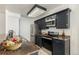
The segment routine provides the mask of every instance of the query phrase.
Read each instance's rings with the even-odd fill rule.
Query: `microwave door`
[[[53,27],[54,26],[55,26],[56,23],[55,22],[56,19],[52,19],[52,23],[51,21]]]
[[[55,26],[55,21],[48,21],[50,22],[46,22],[46,26],[48,27]]]
[[[55,26],[55,21],[56,20],[52,21],[52,26]]]

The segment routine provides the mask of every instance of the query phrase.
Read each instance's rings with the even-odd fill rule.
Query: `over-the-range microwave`
[[[56,15],[52,15],[54,16],[50,16],[46,18],[45,17],[46,27],[55,27],[56,21]]]

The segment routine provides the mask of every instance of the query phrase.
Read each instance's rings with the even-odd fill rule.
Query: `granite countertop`
[[[63,38],[62,39],[62,35],[60,35],[57,37],[55,37],[47,35],[41,35],[41,37],[46,38],[50,40],[52,40],[52,38],[58,39],[61,40],[67,40],[71,38],[69,37],[71,36],[67,35]]]
[[[4,49],[5,50],[0,50],[0,55],[25,55],[30,54],[35,51],[39,50],[39,47],[36,45],[32,43],[28,43],[27,45],[23,45],[18,49],[13,51],[9,51]]]

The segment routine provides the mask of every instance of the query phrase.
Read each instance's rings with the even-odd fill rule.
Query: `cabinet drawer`
[[[64,45],[64,41],[62,40],[57,39],[53,39],[53,44],[56,45]]]

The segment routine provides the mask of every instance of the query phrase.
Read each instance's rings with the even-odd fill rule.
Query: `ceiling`
[[[35,5],[33,4],[6,4],[8,5],[4,4],[2,5],[0,5],[0,12],[3,12],[5,9],[6,8],[10,11],[14,12],[19,13],[22,15],[26,16],[27,12]],[[38,4],[41,6],[45,7],[47,10],[48,11],[61,5],[62,4]]]

